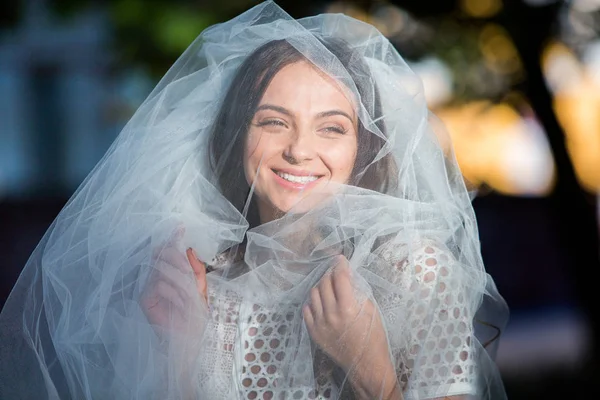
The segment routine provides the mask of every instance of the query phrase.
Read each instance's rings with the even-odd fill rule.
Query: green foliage
[[[65,20],[76,17],[78,13],[91,7],[100,8],[108,13],[113,31],[113,48],[115,52],[115,68],[136,65],[148,71],[158,79],[199,34],[209,26],[228,19],[258,2],[249,0],[231,0],[218,3],[207,0],[107,0],[100,2],[89,0],[56,0],[50,3],[53,14]]]

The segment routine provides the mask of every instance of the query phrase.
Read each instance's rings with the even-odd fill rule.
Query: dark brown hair
[[[245,140],[252,120],[260,101],[272,79],[282,68],[293,63],[307,60],[298,50],[285,40],[275,40],[266,43],[253,52],[240,66],[223,100],[212,131],[209,143],[209,159],[216,183],[225,197],[239,210],[243,210],[250,189],[246,181],[243,165],[243,159]],[[367,189],[385,192],[396,184],[396,166],[391,157],[387,156],[371,164],[385,143],[384,139],[368,130],[359,119],[357,128],[358,144],[357,156],[349,184]],[[335,56],[346,70],[356,86],[360,98],[367,110],[379,131],[385,135],[385,126],[381,117],[381,105],[379,92],[364,58],[341,40],[323,39],[320,43]],[[248,219],[251,227],[259,224],[254,201],[250,204]]]

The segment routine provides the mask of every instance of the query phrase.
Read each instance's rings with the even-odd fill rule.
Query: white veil
[[[494,360],[495,350],[509,312],[482,264],[476,221],[470,198],[451,150],[441,147],[440,125],[431,122],[420,82],[393,47],[374,27],[338,13],[294,20],[270,0],[225,23],[208,28],[187,49],[135,113],[106,154],[57,217],[29,259],[0,316],[0,399],[205,399],[358,398],[353,381],[361,362],[341,368],[311,336],[302,309],[310,301],[312,292],[343,254],[349,261],[354,295],[361,305],[374,304],[378,314],[360,328],[368,337],[376,323],[384,325],[389,352],[404,398],[422,399],[461,396],[493,400],[506,397]],[[268,84],[285,63],[306,61],[338,85],[355,105],[358,124],[358,150],[350,181],[299,193],[297,206],[269,223],[259,223],[255,190],[244,177],[242,149],[252,116]],[[189,247],[208,265],[207,302],[199,293],[196,277],[185,256]],[[158,317],[149,318],[144,300],[159,278],[164,296],[173,300]],[[347,351],[367,355],[369,347]]]

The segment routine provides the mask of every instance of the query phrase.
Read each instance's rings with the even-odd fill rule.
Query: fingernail
[[[206,264],[200,260],[196,252],[193,248],[189,247],[188,250],[189,251],[190,251],[195,259],[203,264]]]

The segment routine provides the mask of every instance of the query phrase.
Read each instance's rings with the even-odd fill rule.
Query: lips
[[[299,189],[306,189],[314,185],[323,175],[319,175],[306,171],[288,171],[278,170],[272,169],[277,181],[283,186],[288,188]]]
[[[306,184],[314,181],[318,179],[319,179],[319,177],[314,175],[303,176],[290,174],[285,172],[275,171],[276,174],[282,178],[291,182],[295,183],[299,183]]]

